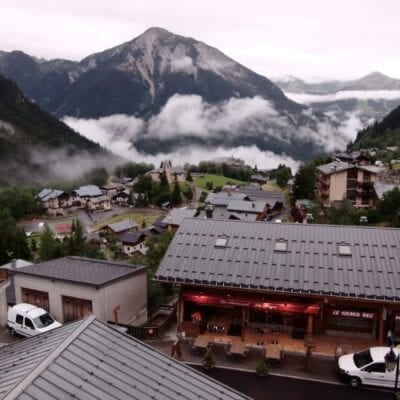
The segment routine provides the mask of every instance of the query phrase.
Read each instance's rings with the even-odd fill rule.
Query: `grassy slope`
[[[198,187],[206,190],[206,183],[208,182],[212,182],[214,188],[215,187],[222,186],[226,184],[230,184],[239,185],[246,183],[245,182],[222,176],[210,174],[205,174],[203,177],[194,179],[194,184]]]

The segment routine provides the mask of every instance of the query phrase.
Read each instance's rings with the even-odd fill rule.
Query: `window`
[[[338,247],[338,254],[341,256],[351,256],[351,250],[350,245],[344,244],[339,244]]]
[[[275,242],[275,246],[274,250],[277,252],[287,252],[287,241],[282,240],[278,240]]]
[[[370,365],[364,369],[365,371],[369,372],[384,373],[386,372],[386,368],[385,363],[375,363],[371,365]]]
[[[226,247],[227,243],[227,239],[225,238],[217,238],[217,239],[215,243],[215,247],[224,248]]]
[[[25,326],[31,329],[34,329],[34,327],[33,323],[29,318],[25,318]]]
[[[23,322],[23,316],[18,314],[16,316],[16,323],[21,324],[22,326]]]

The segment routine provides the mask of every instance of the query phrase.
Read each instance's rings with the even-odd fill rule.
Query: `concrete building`
[[[65,257],[62,258],[20,268],[14,271],[14,279],[16,303],[26,302],[37,305],[47,310],[59,321],[63,323],[75,320],[92,314],[102,321],[117,320],[121,323],[139,325],[147,321],[147,276],[145,266],[135,265],[77,257]]]

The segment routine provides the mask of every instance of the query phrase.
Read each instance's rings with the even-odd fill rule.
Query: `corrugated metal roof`
[[[0,376],[0,399],[4,400],[15,399],[26,400],[30,399],[55,400],[71,398],[78,399],[110,399],[125,400],[138,399],[142,400],[159,399],[186,400],[199,399],[249,399],[246,396],[153,349],[147,345],[108,326],[91,316],[83,320],[69,324],[43,335],[21,341],[0,349],[0,368],[7,372]]]
[[[380,200],[381,199],[382,199],[384,194],[396,188],[400,188],[400,185],[390,184],[386,184],[378,181],[374,183],[374,187],[376,194]]]
[[[60,190],[47,188],[45,189],[44,189],[35,197],[37,197],[42,201],[47,201],[51,199],[59,197],[62,194],[64,194],[64,192]]]
[[[74,190],[80,197],[93,197],[100,196],[103,194],[102,193],[99,187],[95,185],[85,185],[87,186],[82,186]]]
[[[122,221],[111,224],[108,225],[108,226],[113,232],[118,233],[122,232],[138,227],[138,224],[134,221],[132,219],[128,219]]]
[[[75,282],[88,285],[97,286],[102,286],[117,280],[134,274],[146,268],[144,266],[113,262],[79,257],[65,257],[37,264],[30,265],[16,270],[15,273],[19,273],[66,281]]]
[[[239,187],[238,192],[245,194],[249,199],[251,201],[264,201],[270,205],[271,207],[275,205],[275,203],[284,203],[285,199],[284,192],[274,191],[265,191],[261,189],[257,188],[247,187]]]
[[[239,287],[244,289],[299,293],[304,293],[392,300],[400,301],[400,229],[306,224],[276,224],[257,222],[202,219],[185,219],[177,231],[156,273],[156,279],[160,281],[184,282],[202,285]],[[351,252],[350,256],[339,255],[338,244],[349,244]],[[225,249],[215,248],[215,242],[218,237],[227,237],[227,245]],[[275,251],[275,242],[280,241],[287,241],[287,252]]]

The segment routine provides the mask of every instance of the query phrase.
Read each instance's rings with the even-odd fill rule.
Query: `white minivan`
[[[53,329],[62,325],[57,321],[45,310],[34,305],[26,303],[21,303],[12,307],[8,310],[7,321],[7,326],[11,335],[17,334],[28,337],[36,335]]]
[[[352,387],[356,387],[362,384],[394,388],[396,373],[396,368],[392,371],[388,371],[386,366],[385,357],[390,351],[391,347],[373,347],[362,351],[354,353],[342,355],[338,360],[338,372]],[[399,355],[399,351],[397,348],[393,348],[393,352],[397,358]]]

